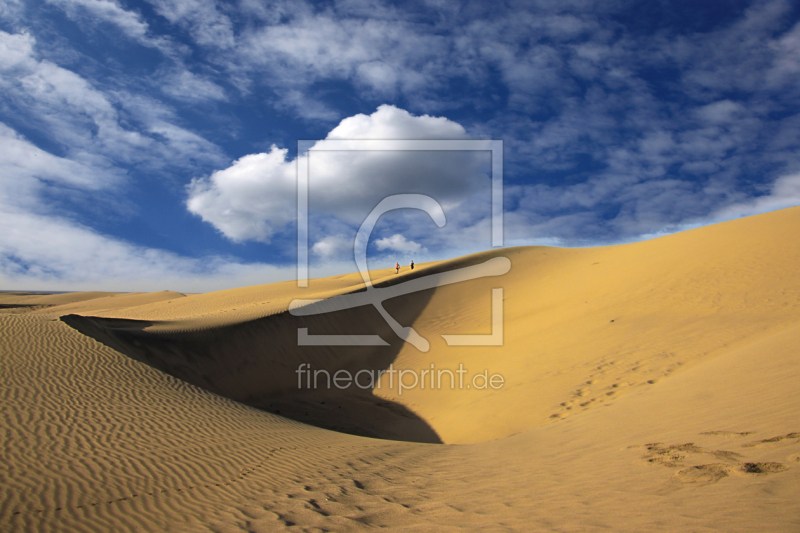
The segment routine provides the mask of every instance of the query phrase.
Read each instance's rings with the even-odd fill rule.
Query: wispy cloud
[[[18,24],[23,17],[24,7],[22,0],[7,0],[0,4],[0,19],[4,20],[12,24]]]
[[[0,123],[0,166],[3,170],[3,178],[0,182],[0,187],[8,207],[8,202],[13,201],[17,205],[29,207],[36,206],[41,188],[45,186],[54,188],[96,191],[113,187],[120,184],[124,178],[120,173],[109,172],[109,170],[88,166],[80,162],[56,156],[37,147],[7,125]]]
[[[124,36],[141,45],[158,49],[167,55],[178,56],[182,48],[167,37],[153,35],[147,22],[136,12],[124,9],[116,0],[45,0],[49,3],[60,7],[72,19],[80,23],[95,26],[105,24],[112,26],[116,31],[121,31]]]
[[[247,264],[234,258],[220,256],[197,259],[158,249],[139,246],[103,235],[92,229],[65,218],[16,211],[8,206],[2,204],[3,215],[0,219],[0,281],[5,289],[146,291],[163,290],[167,289],[185,292],[198,292],[286,280],[294,274],[294,268],[254,263]]]
[[[174,112],[165,105],[145,95],[136,95],[125,92],[103,91],[81,76],[49,61],[37,59],[34,49],[35,40],[29,33],[11,34],[0,31],[0,71],[3,75],[0,84],[5,92],[5,98],[15,106],[19,117],[30,127],[62,146],[74,159],[108,167],[112,161],[146,163],[152,168],[159,168],[174,162],[182,166],[194,160],[219,162],[221,153],[214,145],[177,124]],[[128,127],[134,121],[138,127]]]
[[[161,90],[166,94],[176,99],[187,102],[220,101],[228,100],[225,90],[219,85],[210,80],[206,77],[194,73],[185,68],[183,69],[174,69],[162,76],[159,80]]]
[[[196,259],[135,244],[102,233],[77,221],[80,217],[64,203],[85,208],[100,202],[119,209],[119,194],[132,185],[126,166],[132,164],[157,172],[170,168],[197,168],[198,164],[221,163],[220,150],[202,137],[175,124],[176,114],[167,106],[147,96],[100,89],[76,73],[36,56],[35,39],[29,34],[0,32],[0,79],[5,105],[14,106],[16,122],[46,139],[61,155],[42,149],[12,127],[0,122],[0,220],[0,269],[4,288],[48,288],[58,290],[88,288],[93,285],[114,290],[153,289],[155,279],[171,279],[172,286],[192,290],[216,285],[219,289],[238,282],[245,284],[262,279],[288,278],[289,270],[257,264],[249,266],[236,259],[219,256]]]
[[[3,171],[0,187],[0,280],[4,289],[98,290],[155,290],[160,287],[186,291],[196,291],[281,280],[291,277],[290,269],[260,264],[245,264],[235,259],[221,256],[196,259],[181,256],[172,252],[139,246],[100,233],[66,216],[53,214],[54,208],[46,202],[45,197],[76,193],[86,195],[83,201],[97,197],[97,192],[114,190],[123,178],[72,160],[55,156],[35,146],[17,132],[0,122],[0,167]]]
[[[196,43],[202,46],[207,46],[224,49],[231,48],[235,42],[232,23],[228,16],[218,9],[214,0],[159,0],[150,2],[155,10],[162,16],[190,33]]]
[[[800,174],[781,176],[771,185],[767,194],[754,198],[728,205],[714,212],[711,217],[712,220],[725,220],[733,218],[752,215],[789,207],[800,205]]]

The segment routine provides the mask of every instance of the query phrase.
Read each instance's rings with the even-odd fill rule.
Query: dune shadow
[[[61,320],[78,331],[134,359],[182,380],[217,394],[272,413],[323,428],[366,437],[441,444],[441,438],[424,420],[403,405],[375,396],[371,388],[362,389],[353,384],[343,389],[327,379],[318,379],[316,388],[300,378],[297,371],[302,363],[310,371],[333,376],[337,371],[347,371],[351,376],[363,370],[376,376],[394,362],[403,344],[373,306],[362,307],[310,316],[293,316],[286,312],[245,322],[199,330],[163,331],[156,322],[73,315],[62,316]],[[308,328],[308,333],[315,335],[380,335],[388,346],[298,346],[298,328]],[[394,298],[385,302],[385,307],[397,321],[405,326],[411,325],[428,303],[435,288]]]

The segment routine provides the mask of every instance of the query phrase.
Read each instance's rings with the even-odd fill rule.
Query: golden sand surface
[[[388,299],[384,308],[403,326],[410,326],[431,343],[426,353],[399,339],[373,306],[359,307],[312,316],[296,316],[287,311],[293,299],[331,299],[365,290],[359,273],[310,281],[308,289],[289,282],[192,295],[166,291],[146,294],[76,293],[52,295],[0,293],[0,362],[2,445],[0,468],[0,531],[358,531],[384,527],[400,531],[717,531],[800,532],[800,208],[793,208],[704,227],[640,243],[585,249],[538,247],[500,249],[410,269],[372,271],[375,286],[383,289],[506,256],[512,264],[508,274],[445,285]],[[375,389],[299,388],[297,370],[302,363],[317,371],[452,370],[502,375],[503,387],[415,387],[400,391],[384,372]],[[447,346],[442,335],[492,334],[492,289],[503,288],[503,346]],[[298,327],[312,334],[378,334],[388,346],[298,346]]]

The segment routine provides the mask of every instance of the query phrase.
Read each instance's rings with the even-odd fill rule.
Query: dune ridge
[[[306,291],[291,282],[198,295],[78,293],[70,295],[0,295],[0,310],[3,338],[0,348],[4,437],[0,529],[10,531],[190,531],[359,530],[381,527],[419,531],[493,530],[592,531],[788,531],[800,529],[800,353],[800,242],[800,208],[793,208],[627,245],[588,249],[528,248],[502,249],[416,268],[412,276],[449,271],[500,256],[511,259],[512,270],[502,277],[478,279],[393,298],[385,307],[402,325],[412,326],[432,343],[427,353],[400,342],[373,308],[357,308],[314,317],[293,317],[287,310],[293,298],[329,298],[364,289],[358,274],[312,281]],[[506,381],[500,390],[410,389],[401,395],[384,381],[376,391],[299,390],[294,370],[301,361],[325,369],[457,367],[501,373]],[[491,329],[491,289],[503,287],[504,346],[447,347],[441,334],[488,334]],[[296,347],[298,326],[317,334],[380,333],[389,347]],[[410,279],[410,273],[374,272],[376,284],[395,284]],[[326,430],[302,422],[358,434],[399,439],[383,440]]]

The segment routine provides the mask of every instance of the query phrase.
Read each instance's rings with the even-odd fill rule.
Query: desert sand
[[[800,208],[792,208],[626,245],[577,249],[534,247],[500,249],[410,269],[372,271],[375,287],[387,289],[432,273],[443,274],[503,256],[512,263],[508,274],[441,286],[386,300],[385,308],[402,326],[410,326],[431,343],[426,353],[399,339],[373,307],[360,307],[312,316],[295,316],[287,310],[294,299],[333,299],[365,290],[359,273],[310,281],[308,289],[289,282],[193,295],[166,291],[147,294],[77,293],[50,295],[0,293],[0,377],[2,384],[2,454],[0,531],[357,531],[383,527],[401,531],[800,531]],[[413,388],[400,392],[384,373],[374,390],[297,388],[300,364],[327,371],[457,369],[503,375],[501,388]],[[492,292],[503,288],[503,346],[447,346],[442,335],[492,334]],[[379,334],[388,346],[298,346],[298,327],[316,335]]]

